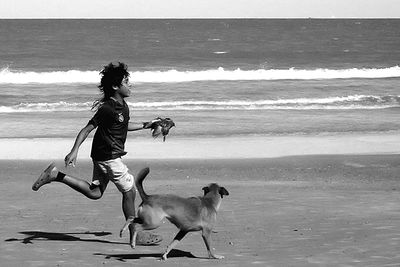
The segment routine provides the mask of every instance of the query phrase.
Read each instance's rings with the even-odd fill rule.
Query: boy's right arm
[[[72,165],[74,168],[76,162],[78,151],[80,146],[84,141],[92,130],[95,129],[95,126],[89,123],[81,130],[76,138],[75,142],[72,149],[70,153],[66,155],[65,159],[64,159],[66,167],[70,165]]]

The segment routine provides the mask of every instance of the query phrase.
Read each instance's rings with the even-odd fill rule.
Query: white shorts
[[[114,159],[103,161],[97,161],[93,160],[93,173],[92,184],[101,186],[105,189],[109,181],[112,181],[116,186],[120,192],[126,192],[134,188],[134,177],[128,172],[129,170],[126,165],[122,162],[121,158]]]

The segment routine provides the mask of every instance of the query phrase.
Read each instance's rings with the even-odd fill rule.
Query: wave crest
[[[268,69],[246,70],[237,69],[235,70],[226,70],[222,68],[213,69],[198,71],[180,71],[176,70],[160,71],[143,71],[131,72],[131,81],[139,83],[177,83],[182,82],[205,81],[266,80],[301,80],[324,79],[377,78],[395,78],[400,77],[400,66],[394,66],[387,68],[364,68],[360,69],[356,68],[348,69],[313,69],[313,70],[289,68],[290,69]],[[0,84],[27,84],[31,83],[50,84],[98,83],[99,81],[99,71],[85,71],[75,70],[63,71],[41,72],[23,72],[10,70],[9,68],[5,68],[0,71]]]
[[[371,95],[351,95],[351,96],[320,98],[299,98],[293,99],[259,100],[255,101],[251,100],[204,101],[174,101],[152,102],[144,102],[128,103],[131,110],[142,111],[160,110],[179,111],[189,111],[202,110],[206,111],[221,110],[336,110],[386,109],[389,108],[400,108],[400,95],[375,96]],[[91,102],[79,103],[70,103],[62,101],[55,103],[22,103],[18,105],[10,106],[0,106],[0,113],[25,112],[51,112],[58,111],[62,112],[69,111],[78,111],[89,110],[92,104]]]

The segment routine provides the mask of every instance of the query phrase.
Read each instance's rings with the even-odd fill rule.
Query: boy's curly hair
[[[91,109],[96,109],[100,106],[106,101],[110,99],[115,93],[114,86],[120,87],[124,80],[128,80],[130,75],[128,71],[128,66],[121,62],[115,63],[110,63],[107,65],[100,71],[101,79],[100,83],[98,87],[101,92],[103,96],[99,99],[94,102]]]

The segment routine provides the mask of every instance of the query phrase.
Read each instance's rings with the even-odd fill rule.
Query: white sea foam
[[[65,111],[81,111],[90,109],[92,103],[88,102],[84,103],[70,103],[62,101],[54,103],[22,103],[17,105],[9,106],[0,106],[0,113],[14,113],[35,112],[42,112]]]
[[[151,102],[136,102],[134,103],[128,102],[130,109],[143,111],[152,110],[173,110],[177,111],[209,110],[299,110],[348,110],[398,108],[400,107],[400,95],[375,96],[369,95],[353,95],[349,96],[320,98],[307,98],[264,100],[238,100],[216,101],[173,101]],[[79,103],[70,103],[62,101],[53,103],[23,103],[11,106],[0,106],[0,113],[31,112],[75,111],[89,110],[92,104],[91,102]]]
[[[19,84],[38,83],[42,84],[73,83],[98,83],[99,79],[99,72],[95,71],[82,71],[74,70],[64,71],[42,72],[31,72],[33,71],[25,72],[15,71],[5,68],[0,71],[0,84],[4,83],[15,84]]]
[[[172,83],[202,81],[214,81],[259,80],[301,80],[324,79],[379,78],[395,78],[400,77],[400,66],[394,66],[387,68],[372,68],[334,69],[297,69],[293,68],[285,69],[268,69],[246,70],[237,69],[233,70],[226,70],[221,68],[197,71],[180,71],[176,70],[160,71],[141,71],[131,72],[131,81],[141,83]],[[73,83],[98,83],[99,79],[99,71],[83,71],[77,70],[42,72],[27,72],[15,71],[8,68],[5,68],[0,71],[0,84],[19,84],[38,83],[42,84]]]

